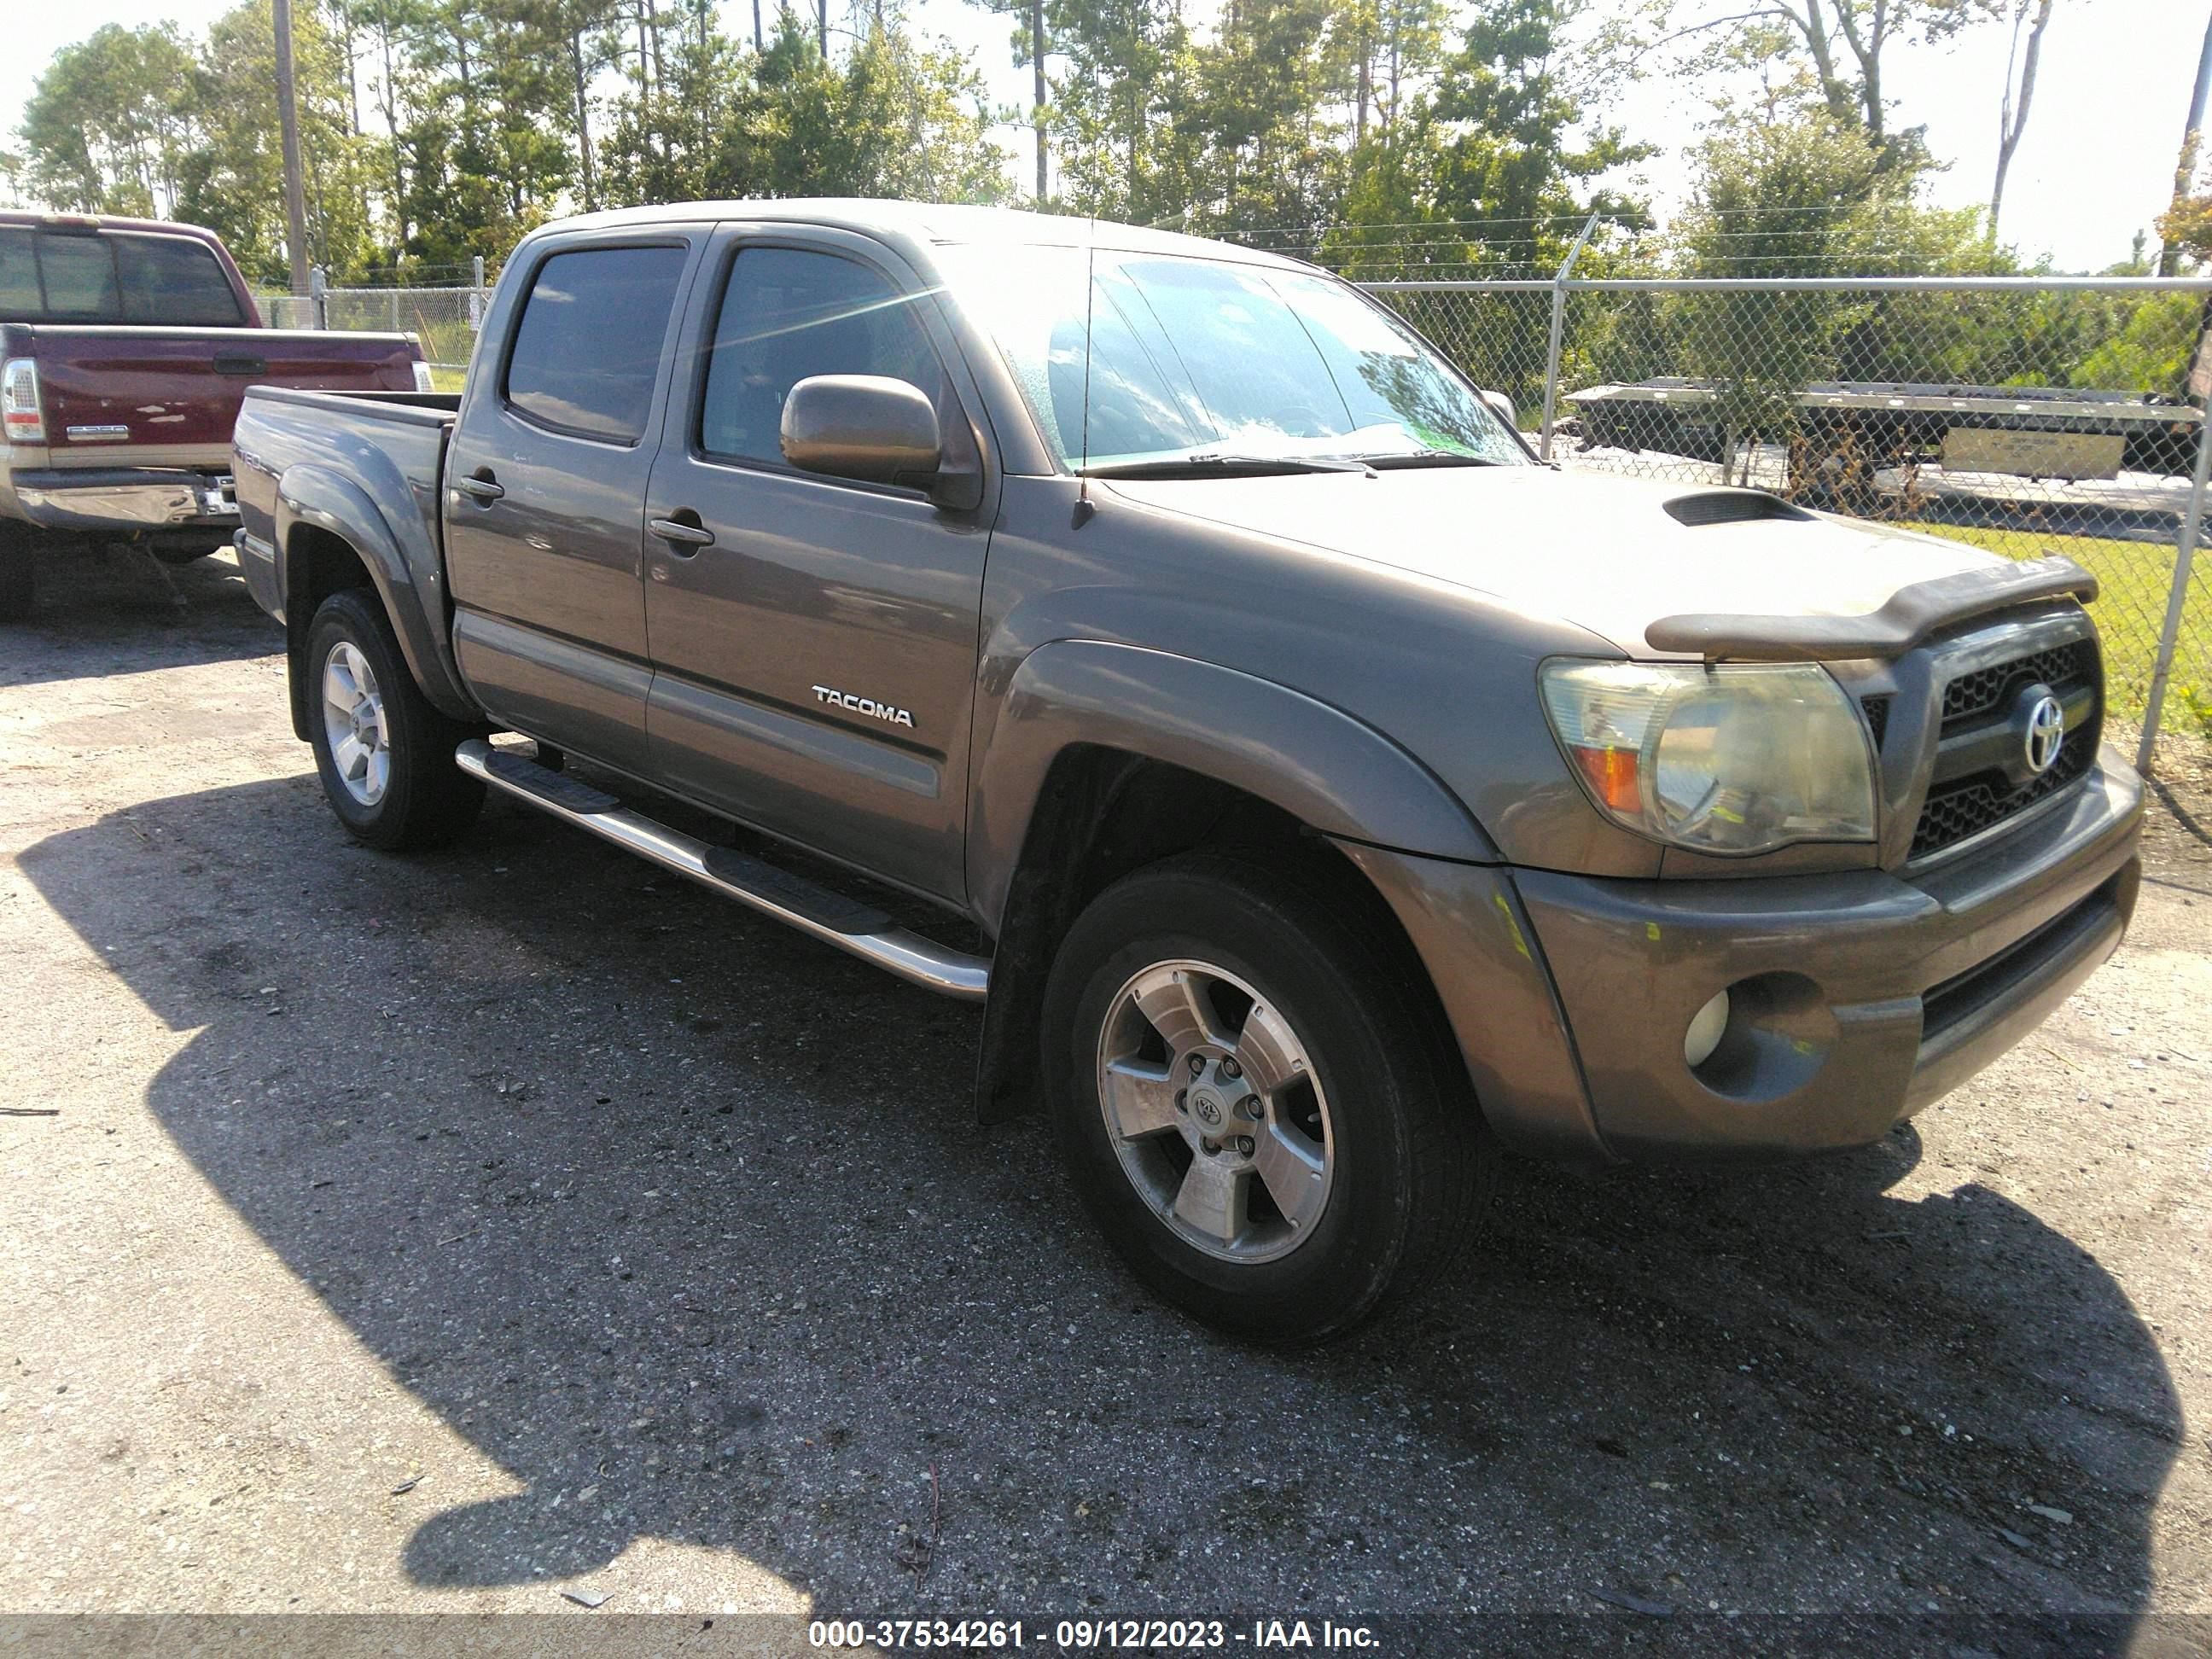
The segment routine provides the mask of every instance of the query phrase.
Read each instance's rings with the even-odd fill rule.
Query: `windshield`
[[[1070,468],[1104,469],[1211,457],[1270,459],[1450,457],[1493,464],[1524,464],[1527,455],[1473,386],[1395,319],[1341,283],[1322,276],[1231,262],[1097,249],[977,245],[939,247],[939,263],[969,313],[994,336],[1055,455]]]

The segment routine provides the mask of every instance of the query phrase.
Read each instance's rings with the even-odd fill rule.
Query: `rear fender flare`
[[[369,495],[357,483],[324,467],[297,465],[286,470],[278,482],[274,520],[277,574],[286,615],[295,728],[304,732],[308,710],[307,671],[303,649],[313,608],[294,601],[297,585],[292,562],[295,530],[309,526],[337,538],[355,551],[368,573],[414,680],[434,707],[457,720],[478,720],[482,714],[459,678],[445,630],[446,605],[434,550],[428,562],[428,581],[421,580],[399,538]]]

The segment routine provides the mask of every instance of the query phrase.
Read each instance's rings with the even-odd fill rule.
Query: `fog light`
[[[1730,1009],[1730,998],[1727,989],[1717,993],[1699,1009],[1687,1026],[1683,1045],[1686,1062],[1694,1070],[1714,1053],[1727,1027]]]

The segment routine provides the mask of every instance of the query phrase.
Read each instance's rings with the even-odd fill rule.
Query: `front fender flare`
[[[1029,654],[1012,675],[972,788],[968,869],[971,902],[988,927],[998,926],[1042,788],[1055,758],[1070,745],[1095,744],[1200,772],[1277,805],[1319,834],[1462,862],[1498,863],[1501,855],[1462,804],[1419,761],[1384,735],[1326,702],[1278,683],[1202,660],[1139,647],[1070,639],[1045,644]]]
[[[415,681],[431,704],[455,720],[473,720],[482,714],[459,678],[446,635],[441,564],[434,548],[422,560],[413,560],[380,509],[360,484],[325,467],[301,464],[287,469],[277,482],[274,521],[277,574],[291,645],[302,647],[312,620],[311,608],[296,603],[292,556],[295,530],[304,526],[325,531],[350,546],[366,568]],[[291,688],[295,728],[303,732],[308,699],[304,651],[295,647],[291,655]]]

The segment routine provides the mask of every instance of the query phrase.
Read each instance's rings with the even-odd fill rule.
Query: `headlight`
[[[1872,841],[1875,794],[1872,756],[1863,726],[1847,696],[1825,670],[1814,665],[1662,665],[1553,660],[1540,670],[1544,702],[1556,735],[1584,788],[1607,814],[1634,830],[1697,852],[1743,854],[1766,851],[1800,841]]]

